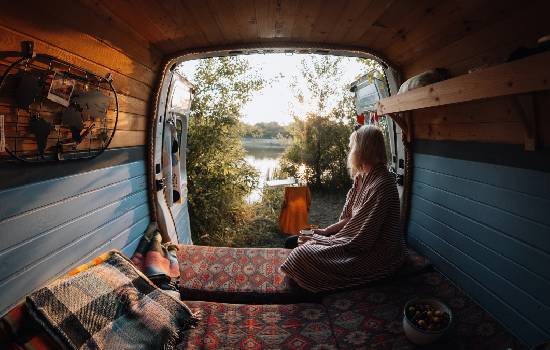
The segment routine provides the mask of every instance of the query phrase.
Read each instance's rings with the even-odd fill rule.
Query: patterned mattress
[[[178,349],[320,349],[337,349],[325,308],[320,304],[309,303],[278,305],[257,305],[225,304],[209,302],[191,301],[186,303],[202,320],[197,327],[186,332],[183,342],[179,344]]]
[[[383,284],[334,294],[324,297],[321,303],[307,303],[276,305],[249,305],[194,301],[186,301],[187,305],[202,318],[197,327],[186,332],[178,349],[332,349],[414,349],[405,337],[401,325],[403,305],[416,295],[429,295],[439,298],[452,308],[454,316],[454,326],[449,336],[428,348],[433,349],[521,349],[525,348],[484,311],[439,273],[429,272]],[[19,305],[0,320],[0,349],[57,349],[55,343],[24,310],[23,305]]]
[[[321,296],[313,294],[299,287],[280,270],[280,266],[285,260],[291,250],[282,248],[236,248],[184,245],[180,245],[178,253],[181,274],[180,289],[183,300],[195,300],[250,304],[276,304],[293,303],[307,301],[318,301]],[[398,277],[409,276],[425,271],[431,267],[430,261],[409,249],[409,257],[403,267],[398,273]]]
[[[290,303],[311,299],[312,295],[295,284],[280,270],[280,266],[291,250],[280,248],[238,248],[180,245],[178,253],[181,274],[180,281],[180,290],[183,300],[198,300],[253,304]]]
[[[507,332],[488,314],[438,272],[429,272],[405,279],[399,279],[394,282],[331,295],[324,298],[322,303],[327,309],[338,348],[343,349],[411,349],[415,347],[405,337],[402,326],[403,308],[407,301],[417,296],[433,296],[447,304],[453,311],[454,325],[446,338],[441,339],[429,348],[436,349],[518,349],[525,348],[514,337]]]

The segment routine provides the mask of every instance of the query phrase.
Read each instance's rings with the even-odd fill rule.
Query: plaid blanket
[[[0,319],[0,349],[7,350],[49,350],[58,349],[59,347],[55,342],[36,321],[29,314],[25,305],[22,302],[12,309]]]
[[[71,349],[174,349],[182,331],[195,325],[197,320],[189,309],[180,301],[166,294],[155,286],[120,253],[112,252],[111,256],[101,264],[94,266],[73,276],[66,276],[55,281],[27,297],[27,304],[29,311],[37,321],[41,323],[50,334],[63,345]]]

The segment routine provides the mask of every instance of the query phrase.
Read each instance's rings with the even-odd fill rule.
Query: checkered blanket
[[[52,336],[66,347],[73,349],[173,349],[183,331],[196,324],[197,320],[189,309],[180,301],[166,294],[156,287],[123,256],[119,252],[114,252],[107,260],[76,275],[61,278],[27,297],[27,305],[34,318],[41,323]]]

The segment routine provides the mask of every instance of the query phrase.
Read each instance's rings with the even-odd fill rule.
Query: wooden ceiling
[[[191,50],[212,50],[223,47],[285,46],[320,47],[351,49],[362,49],[375,53],[399,67],[413,66],[422,61],[422,68],[431,68],[425,58],[443,51],[445,56],[469,51],[480,56],[486,48],[506,47],[505,53],[519,44],[533,44],[540,33],[550,33],[547,15],[550,11],[550,0],[515,1],[501,0],[83,0],[71,1],[66,0],[32,1],[8,1],[1,9],[21,18],[42,16],[40,22],[50,21],[48,30],[70,27],[89,34],[118,49],[148,67],[154,67],[164,57]],[[466,37],[468,43],[459,45]],[[28,20],[36,24],[38,18]]]
[[[96,8],[103,16],[116,17],[165,54],[196,48],[208,48],[232,45],[293,43],[298,44],[365,48],[379,54],[400,66],[406,65],[428,53],[442,48],[463,37],[505,20],[527,7],[536,5],[537,1],[524,2],[499,0],[332,0],[132,0],[125,1],[102,0],[93,2]],[[517,23],[522,26],[527,23]]]

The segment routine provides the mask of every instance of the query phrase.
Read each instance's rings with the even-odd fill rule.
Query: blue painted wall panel
[[[145,165],[143,161],[129,163],[123,166],[117,166],[100,169],[80,174],[63,177],[63,181],[56,179],[38,182],[22,186],[0,191],[0,196],[5,203],[0,207],[0,221],[12,216],[53,203],[102,188],[138,176],[143,176],[145,173]],[[21,200],[25,198],[32,198],[32,200]]]
[[[146,187],[146,180],[144,175],[118,182],[100,189],[95,190],[81,194],[31,210],[25,212],[19,215],[8,218],[0,221],[0,231],[8,233],[12,233],[3,238],[0,244],[0,251],[34,237],[36,234],[44,232],[54,227],[68,223],[72,220],[79,217],[84,214],[100,208],[114,202],[123,197],[139,191],[143,191]]]
[[[0,265],[0,280],[5,279],[9,275],[42,258],[51,252],[55,251],[72,242],[79,237],[83,236],[108,222],[129,212],[146,203],[147,199],[146,191],[143,190],[123,198],[108,205],[87,213],[72,220],[67,224],[56,226],[45,232],[38,234],[31,239],[26,241],[0,253],[0,259],[5,259],[6,264]]]
[[[411,236],[409,243],[429,258],[432,263],[444,274],[453,280],[459,286],[474,298],[481,306],[487,310],[508,329],[513,331],[517,335],[519,339],[526,343],[531,343],[536,342],[545,336],[527,320],[518,317],[517,312],[490,290],[486,288],[484,282],[476,280],[462,271],[459,265],[445,257],[445,251],[438,251],[423,242]]]
[[[470,255],[481,261],[500,275],[515,281],[525,288],[532,295],[538,299],[544,301],[546,305],[550,305],[550,294],[546,292],[550,287],[550,280],[546,278],[547,270],[544,265],[538,265],[545,262],[544,256],[537,256],[539,259],[531,259],[534,255],[533,250],[514,240],[508,239],[503,235],[458,214],[429,202],[414,194],[412,204],[413,208],[411,212],[414,221],[434,227],[431,232],[437,232],[439,236],[463,251],[468,251]]]
[[[179,243],[184,244],[192,244],[192,243],[189,214],[188,211],[188,204],[186,199],[183,204],[177,204],[172,207],[172,213],[174,221],[177,231]]]
[[[415,153],[415,167],[434,170],[443,173],[467,179],[476,180],[482,182],[486,182],[503,189],[509,189],[546,198],[550,198],[550,184],[548,181],[549,174],[545,172],[510,166],[450,158],[438,155]],[[460,147],[456,143],[454,147]],[[484,152],[480,148],[479,152]]]
[[[550,269],[550,194],[550,173],[506,165],[460,159],[417,152],[415,157],[411,211],[408,233],[410,243],[433,260],[437,268],[446,274],[459,285],[522,340],[531,345],[550,337]],[[437,149],[437,142],[433,142],[430,149]],[[477,152],[483,152],[482,146]]]
[[[128,255],[132,254],[149,222],[149,212],[147,199],[145,166],[143,161],[138,161],[17,187],[0,191],[0,233],[2,237],[0,244],[0,312],[2,315],[27,294],[38,288],[51,279],[64,273],[77,265],[85,262],[110,249],[119,249]]]
[[[486,182],[482,182],[445,174],[438,171],[434,171],[429,169],[417,168],[415,174],[415,181],[423,183],[466,198],[496,208],[507,211],[511,214],[523,217],[528,220],[540,223],[546,226],[550,226],[550,217],[546,210],[550,205],[550,199],[539,196],[502,188],[489,183],[492,179],[485,179]],[[527,206],[531,209],[528,211],[524,210]]]

